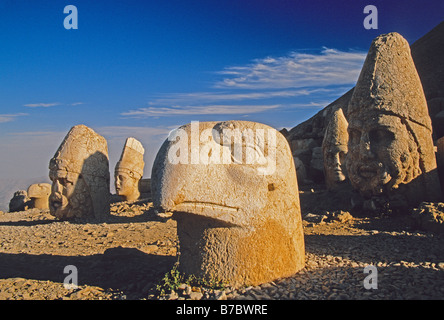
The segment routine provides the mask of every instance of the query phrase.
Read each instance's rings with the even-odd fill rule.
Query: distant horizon
[[[246,120],[260,122],[278,129],[290,129],[308,119],[354,87],[372,40],[382,33],[399,32],[411,45],[443,20],[444,3],[438,1],[401,3],[383,0],[346,3],[335,1],[245,0],[241,1],[225,0],[214,2],[200,0],[159,2],[155,1],[93,1],[80,0],[68,3],[35,1],[3,1],[0,5],[0,35],[3,47],[0,52],[2,100],[0,104],[0,147],[3,151],[0,166],[0,179],[23,179],[47,176],[49,161],[72,126],[85,124],[107,139],[112,187],[114,167],[120,156],[126,138],[133,137],[141,141],[145,149],[145,179],[150,177],[152,163],[159,147],[172,129],[192,121]],[[371,4],[378,8],[378,29],[366,29],[363,24],[365,18],[364,7]],[[69,3],[78,9],[78,29],[65,29],[64,20],[68,15],[63,10]]]

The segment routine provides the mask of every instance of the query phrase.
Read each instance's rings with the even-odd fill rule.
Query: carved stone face
[[[51,194],[49,198],[49,204],[50,212],[55,216],[61,218],[66,218],[79,217],[85,215],[89,215],[93,213],[93,205],[88,186],[80,174],[67,172],[62,170],[51,170],[49,176],[52,182]]]
[[[375,114],[372,116],[364,117],[361,119],[354,119],[349,121],[349,151],[347,159],[347,167],[351,183],[365,195],[375,195],[396,188],[402,183],[408,183],[421,173],[419,167],[419,155],[415,149],[416,145],[406,126],[399,117],[383,114]]]
[[[131,137],[126,140],[120,159],[116,165],[114,174],[116,194],[124,198],[124,200],[131,201],[136,200],[140,197],[139,182],[143,175],[144,163],[143,155],[145,151],[141,143],[136,138]]]
[[[125,198],[125,199],[130,201],[138,199],[140,195],[138,184],[139,184],[139,179],[137,179],[128,172],[126,171],[120,170],[115,172],[115,184],[116,194]]]
[[[71,128],[67,135],[51,160],[49,164],[49,176],[52,182],[51,193],[49,200],[49,205],[50,213],[58,218],[65,219],[77,217],[88,217],[103,218],[109,214],[109,169],[107,145],[106,140],[91,129],[83,125],[78,125]]]
[[[348,149],[347,145],[337,145],[331,146],[324,152],[324,166],[329,170],[325,170],[326,180],[331,182],[336,183],[342,182],[346,180],[345,169],[345,162],[346,156]]]

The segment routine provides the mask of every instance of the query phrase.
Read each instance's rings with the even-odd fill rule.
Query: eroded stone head
[[[288,143],[282,134],[270,127],[259,123],[243,121],[190,123],[173,131],[160,149],[154,162],[151,179],[154,205],[160,211],[172,211],[178,222],[178,233],[181,245],[180,267],[184,272],[208,278],[215,278],[226,281],[233,285],[263,282],[295,273],[304,266],[304,244],[301,220],[297,180],[292,156]]]
[[[110,193],[109,185],[110,179],[107,143],[105,139],[91,129],[83,125],[77,125],[70,130],[52,159],[50,161],[49,167],[50,171],[49,176],[52,182],[52,188],[49,203],[50,213],[59,218],[89,217],[102,218],[109,214],[109,197]]]
[[[378,36],[372,43],[348,107],[349,137],[347,161],[347,169],[351,185],[365,196],[389,194],[398,189],[408,193],[407,199],[413,203],[437,198],[440,193],[436,172],[436,161],[433,147],[431,122],[421,83],[411,56],[408,42],[397,32]]]
[[[29,186],[27,192],[28,196],[31,200],[31,205],[33,208],[44,209],[48,209],[49,207],[49,196],[51,193],[51,184],[47,183],[39,183],[37,184],[33,184]]]
[[[346,174],[345,158],[348,152],[348,123],[341,108],[338,108],[333,114],[325,132],[322,146],[323,154],[323,160],[325,180],[327,188],[331,190],[337,189],[347,179]]]
[[[141,143],[134,138],[131,137],[126,140],[120,159],[117,163],[115,169],[115,186],[117,195],[122,196],[124,199],[129,201],[136,200],[140,197],[139,182],[143,175],[144,163],[144,149]]]

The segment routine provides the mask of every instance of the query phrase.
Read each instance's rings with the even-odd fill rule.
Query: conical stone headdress
[[[333,114],[327,126],[323,141],[323,147],[334,146],[342,146],[342,145],[346,146],[348,142],[348,134],[347,130],[348,126],[348,123],[344,115],[342,108],[338,108]]]
[[[348,107],[347,118],[350,124],[355,119],[364,121],[381,114],[399,117],[415,141],[419,155],[419,163],[422,174],[426,174],[426,183],[430,188],[430,195],[436,193],[432,188],[436,188],[435,173],[427,174],[437,169],[432,137],[432,127],[426,100],[421,82],[412,58],[408,42],[398,33],[382,34],[373,40],[356,85]]]
[[[116,175],[119,171],[125,172],[136,179],[140,179],[143,175],[144,163],[144,158],[143,160],[145,150],[140,142],[134,138],[130,137],[131,138],[127,138],[125,145],[122,152],[120,160],[116,163],[115,171]]]

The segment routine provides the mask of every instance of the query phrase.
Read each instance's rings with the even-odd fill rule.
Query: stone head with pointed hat
[[[411,55],[408,42],[398,33],[390,33],[379,36],[373,40],[349,104],[347,116],[349,137],[347,163],[347,170],[352,186],[366,197],[383,194],[404,193],[411,205],[422,201],[433,201],[441,194],[436,172],[436,163],[432,138],[432,127],[422,86]]]
[[[143,176],[144,162],[144,149],[141,143],[133,137],[127,138],[127,139],[120,158],[115,168],[115,186],[117,195],[122,196],[124,199],[129,201],[136,200],[140,197],[139,182]]]
[[[107,143],[105,139],[90,128],[83,125],[78,125],[71,128],[54,156],[50,161],[49,167],[50,171],[49,176],[52,182],[52,188],[49,203],[50,213],[56,217],[64,219],[86,217],[102,218],[109,214],[110,178]]]
[[[339,187],[347,179],[346,174],[345,160],[348,150],[348,123],[341,108],[337,108],[334,112],[328,125],[327,126],[322,145],[323,152],[324,172],[326,185],[329,190],[333,190]]]

